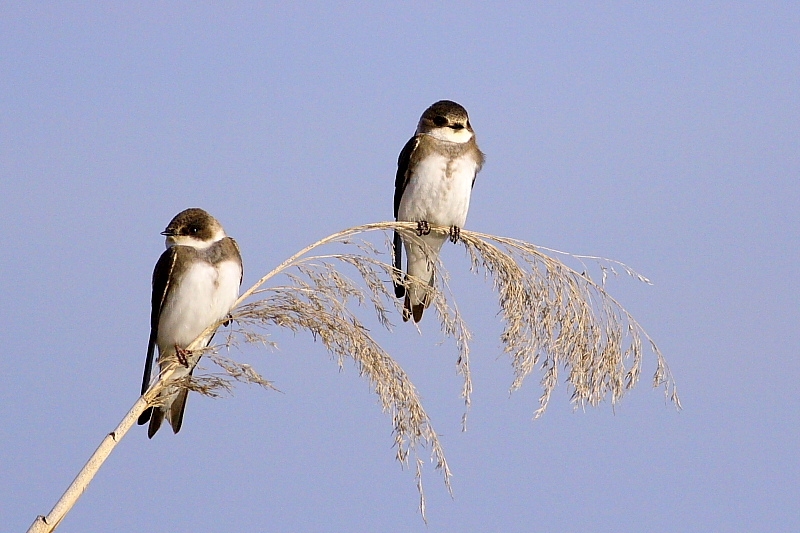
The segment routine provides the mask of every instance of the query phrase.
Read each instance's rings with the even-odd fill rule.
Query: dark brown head
[[[190,208],[181,212],[174,217],[162,234],[166,236],[166,246],[179,245],[190,246],[196,248],[205,248],[222,239],[226,236],[224,230],[219,222],[207,212],[198,208]]]
[[[418,124],[417,133],[429,134],[441,140],[459,143],[468,142],[474,135],[466,109],[458,103],[447,100],[442,100],[433,104],[423,113]]]

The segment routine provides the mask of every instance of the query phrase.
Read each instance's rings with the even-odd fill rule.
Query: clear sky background
[[[349,226],[391,218],[396,157],[426,106],[442,98],[454,99],[467,107],[487,162],[476,183],[467,228],[526,240],[535,244],[623,260],[653,280],[653,287],[618,277],[608,287],[659,343],[677,380],[685,410],[678,414],[649,383],[655,361],[648,359],[641,383],[612,411],[610,403],[573,413],[567,387],[559,385],[543,418],[531,421],[540,391],[536,375],[510,396],[510,363],[501,350],[496,302],[490,284],[470,274],[462,248],[446,246],[443,256],[453,276],[458,302],[474,334],[472,362],[475,389],[468,431],[463,434],[455,349],[427,316],[419,334],[407,323],[378,338],[407,370],[423,397],[454,473],[452,500],[430,463],[425,470],[429,526],[419,517],[413,472],[395,463],[390,421],[352,363],[342,371],[309,335],[273,331],[278,352],[247,347],[232,355],[251,362],[283,392],[240,387],[234,396],[215,401],[192,394],[180,435],[163,430],[151,442],[140,426],[127,435],[58,531],[65,532],[148,531],[504,531],[797,531],[800,526],[800,353],[800,281],[800,7],[795,3],[659,3],[569,4],[407,3],[391,6],[282,3],[278,5],[141,4],[1,5],[0,10],[0,332],[3,342],[0,397],[0,531],[22,531],[51,507],[97,445],[137,399],[148,334],[151,271],[164,245],[159,233],[179,210],[197,205],[215,214],[242,246],[246,286],[309,242]]]

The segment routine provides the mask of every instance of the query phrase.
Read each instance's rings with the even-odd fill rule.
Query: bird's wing
[[[399,155],[398,160],[398,164],[395,182],[394,205],[394,214],[396,220],[402,197],[408,182],[409,172],[409,168],[412,154],[419,144],[420,140],[420,136],[415,134],[405,145]]]
[[[472,184],[473,189],[475,182],[477,175],[481,170],[485,161],[485,155],[477,146],[475,142],[475,136],[471,140],[475,147],[477,151],[476,164],[475,173],[473,177]]]
[[[238,243],[232,238],[228,237],[231,241],[235,249],[240,267],[241,274],[240,277],[240,287],[243,280],[243,264],[241,256],[241,252]]]
[[[419,144],[420,140],[419,135],[415,135],[406,143],[398,157],[398,165],[395,182],[394,207],[394,217],[397,218],[402,197],[408,182],[410,162],[412,154]],[[402,270],[402,242],[399,234],[395,230],[393,239],[394,265],[398,271]],[[398,298],[403,298],[405,294],[405,287],[401,284],[395,284],[395,293]]]
[[[162,308],[168,293],[171,288],[170,283],[171,274],[172,274],[177,256],[177,251],[174,247],[170,247],[161,255],[155,266],[152,279],[151,320],[151,328],[145,365],[142,386],[142,395],[146,392],[149,387],[151,372],[157,340],[159,320]]]

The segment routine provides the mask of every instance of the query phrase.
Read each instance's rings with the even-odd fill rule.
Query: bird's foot
[[[180,364],[187,368],[189,367],[188,358],[191,354],[191,351],[183,348],[175,344],[176,352],[176,356]]]
[[[460,227],[454,225],[450,227],[449,238],[449,240],[453,243],[458,243],[456,242],[460,239],[461,229]]]
[[[431,230],[430,225],[427,221],[418,221],[417,226],[417,235],[420,236],[426,235],[430,234]]]
[[[225,327],[229,326],[232,322],[234,319],[233,315],[230,312],[226,317],[224,322],[221,324]]]

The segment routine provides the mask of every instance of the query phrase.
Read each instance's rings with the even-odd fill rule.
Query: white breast
[[[232,261],[224,261],[216,267],[206,262],[198,262],[187,271],[178,285],[170,294],[160,315],[157,343],[161,352],[171,349],[176,344],[183,347],[187,346],[211,324],[225,317],[238,296],[241,270],[238,264]]]
[[[404,221],[427,221],[433,224],[462,227],[466,221],[469,205],[473,180],[475,176],[477,167],[475,160],[469,153],[452,160],[443,155],[433,154],[418,163],[405,189],[398,211],[398,219]]]

